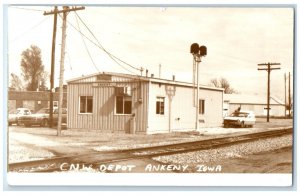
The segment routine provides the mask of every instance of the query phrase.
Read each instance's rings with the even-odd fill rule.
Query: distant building
[[[46,108],[50,106],[50,95],[49,91],[14,91],[9,90],[8,93],[8,110],[9,112],[18,108],[27,108],[34,111],[35,112],[41,109],[42,108]],[[53,94],[53,106],[56,107],[58,106],[59,94],[60,93],[56,92],[54,93]],[[65,90],[63,97],[63,107],[67,107],[67,93]]]
[[[124,74],[110,73],[100,73],[92,75],[78,78],[68,81],[68,129],[90,129],[102,131],[130,133],[139,133],[143,134],[164,133],[178,131],[190,131],[195,130],[196,118],[196,108],[193,101],[193,85],[189,83],[175,81],[175,77],[171,80],[160,79],[153,76],[149,77]],[[199,116],[198,123],[200,127],[213,127],[222,126],[223,89],[205,86],[200,86],[200,107],[198,112]]]
[[[267,98],[263,96],[255,95],[232,94],[231,94],[224,94],[224,97],[223,114],[225,116],[229,115],[240,106],[242,110],[249,110],[254,112],[256,116],[267,116]],[[279,117],[285,116],[285,103],[280,100],[274,97],[270,97],[270,113],[269,111],[270,116],[274,116]]]

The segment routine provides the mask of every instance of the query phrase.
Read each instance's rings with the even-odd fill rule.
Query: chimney
[[[172,78],[173,80],[174,82],[175,80],[175,76],[174,74]]]
[[[151,74],[151,78],[154,78],[154,74]]]
[[[146,77],[148,77],[148,69],[146,69]]]
[[[161,64],[159,64],[159,78],[161,78]]]

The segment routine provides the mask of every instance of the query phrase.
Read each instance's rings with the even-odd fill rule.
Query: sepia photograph
[[[48,185],[41,177],[59,181],[67,174],[76,177],[89,178],[99,185],[145,185],[224,186],[240,185],[247,186],[292,186],[294,170],[293,165],[295,140],[294,134],[295,28],[295,8],[291,5],[258,6],[152,5],[12,5],[5,5],[7,36],[7,47],[4,54],[7,58],[7,101],[4,105],[7,109],[6,138],[6,170],[10,185]],[[78,184],[86,185],[86,180],[78,178]],[[246,180],[240,179],[232,180],[235,176],[252,179]],[[94,178],[120,178],[118,179],[98,180]],[[137,174],[149,178],[143,181]],[[177,180],[173,183],[166,178]],[[34,177],[38,179],[24,179]]]

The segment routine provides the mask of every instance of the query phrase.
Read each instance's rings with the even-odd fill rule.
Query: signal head
[[[198,44],[197,43],[193,43],[190,48],[190,53],[195,54],[199,54],[200,49]]]
[[[202,56],[206,56],[207,54],[207,50],[206,46],[202,46],[199,48],[200,52],[201,57]]]

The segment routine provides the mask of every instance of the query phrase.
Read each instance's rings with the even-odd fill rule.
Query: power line
[[[140,68],[137,68],[130,64],[126,62],[115,56],[106,50],[101,44],[94,34],[90,29],[81,18],[76,12],[75,13],[78,17],[80,20],[91,34],[101,47],[106,53],[120,61],[125,64],[136,70],[140,71]]]
[[[49,17],[45,17],[47,18],[42,18],[44,19],[40,21],[36,24],[21,34],[17,36],[17,37],[12,40],[11,39],[11,43],[12,43],[20,38],[34,29],[45,22],[48,18],[49,20]]]
[[[33,11],[44,12],[44,10],[35,9],[29,8],[19,7],[11,6],[10,8],[20,9],[29,11]]]
[[[137,73],[131,71],[125,67],[113,58],[110,53],[107,52],[103,47],[104,46],[100,46],[89,38],[84,34],[77,29],[73,24],[68,21],[67,21],[71,26],[72,27],[79,33],[83,36],[93,44],[97,47],[104,51],[105,51],[106,54],[117,64],[125,70],[133,74],[137,75],[139,74],[135,74]]]
[[[94,34],[90,29],[84,22],[76,12],[75,13],[78,17],[80,20],[91,34],[97,42],[106,53],[114,58],[115,58],[125,64],[129,66],[134,69],[139,70],[141,70],[125,62],[112,54],[105,49],[101,44]]]
[[[98,72],[100,72],[93,59],[89,51],[83,36],[81,33],[82,40],[85,46],[85,48],[94,66]],[[79,32],[81,32],[80,26],[78,20],[78,19],[76,16],[77,27],[78,25]],[[75,15],[77,16],[77,14]]]
[[[68,21],[68,22],[71,26],[72,27],[83,36],[93,44],[97,47],[101,49],[102,50],[104,49],[101,47],[96,43],[89,38],[84,34],[77,29],[73,24]],[[112,60],[125,70],[133,74],[137,74],[133,72],[128,69],[122,65],[113,58],[110,56],[109,56]]]

